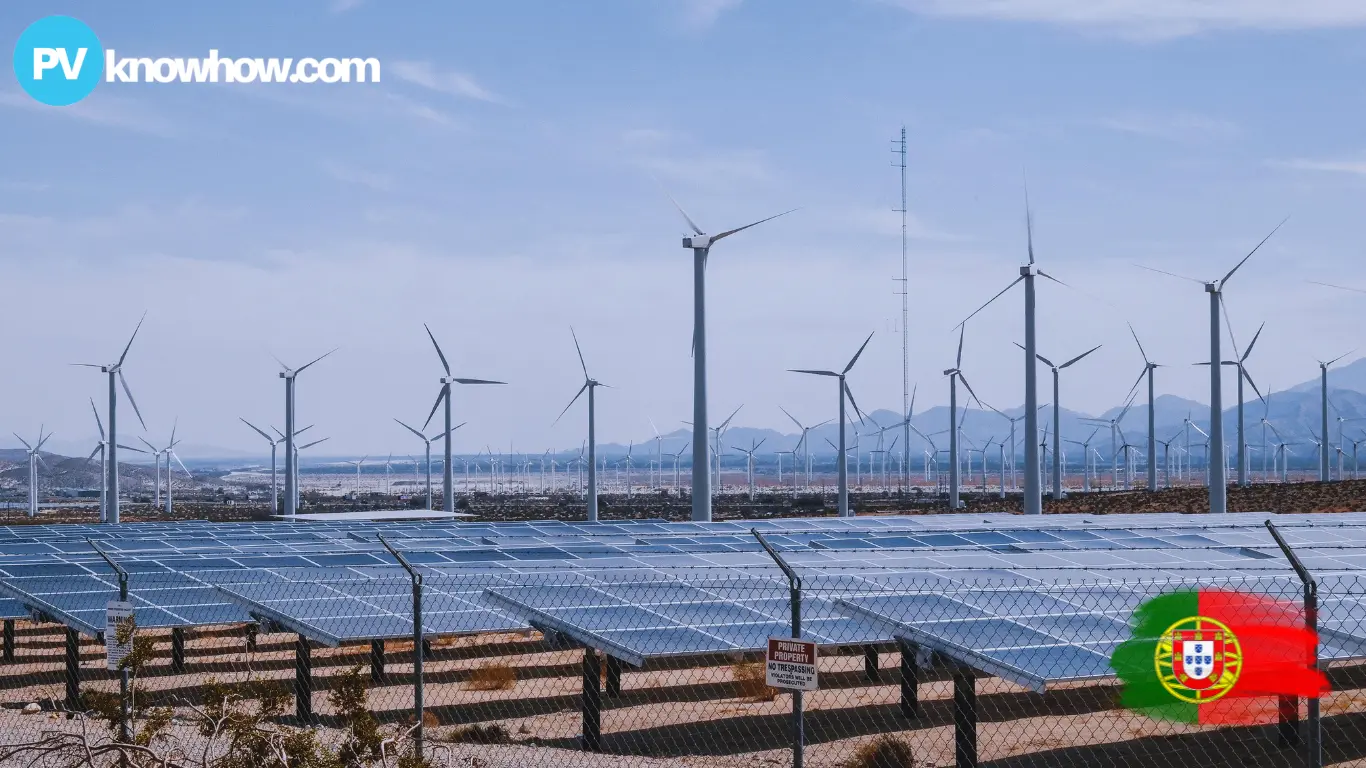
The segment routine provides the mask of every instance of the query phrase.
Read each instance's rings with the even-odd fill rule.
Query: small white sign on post
[[[818,689],[817,656],[817,643],[791,638],[769,638],[766,659],[766,684],[770,687],[789,690],[814,691]]]
[[[132,651],[132,634],[127,637],[128,642],[122,644],[118,642],[118,630],[120,624],[129,623],[133,621],[134,612],[132,603],[118,600],[107,603],[105,629],[104,633],[107,662],[107,668],[112,671],[117,671],[122,661]]]

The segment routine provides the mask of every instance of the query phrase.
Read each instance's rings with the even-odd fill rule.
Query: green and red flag
[[[1221,590],[1188,590],[1161,595],[1142,604],[1134,614],[1132,638],[1118,646],[1111,658],[1111,665],[1123,683],[1122,704],[1156,718],[1203,724],[1250,724],[1275,722],[1280,696],[1317,697],[1329,691],[1325,675],[1315,666],[1317,635],[1307,627],[1302,606],[1263,595]]]

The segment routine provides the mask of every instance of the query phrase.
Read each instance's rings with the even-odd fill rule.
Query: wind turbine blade
[[[101,451],[104,447],[103,443],[99,443],[96,447],[87,458],[86,463],[88,464],[92,461],[94,456]]]
[[[1226,274],[1219,284],[1220,292],[1236,271],[1254,254],[1258,251],[1266,241],[1280,229],[1289,217],[1287,216],[1255,247],[1232,269]]]
[[[829,424],[835,420],[833,419],[828,419],[818,424],[814,425],[809,429],[816,429],[823,426]]]
[[[1147,373],[1148,369],[1146,365],[1126,395],[1126,399],[1134,395]]]
[[[453,433],[467,424],[467,422],[463,422],[453,426],[449,431],[449,433]],[[440,437],[444,437],[445,433],[443,433],[433,437],[433,439]]]
[[[906,420],[909,420],[912,416],[914,412],[914,407],[916,396],[918,389],[918,382],[913,388],[910,400],[909,412],[905,416]]]
[[[406,429],[425,441],[427,439],[423,433],[417,430],[403,422],[395,418],[394,420]]]
[[[1260,334],[1264,328],[1266,322],[1263,322],[1254,336],[1247,349],[1243,353],[1239,360],[1241,362],[1245,361],[1248,357],[1260,336]]]
[[[804,429],[800,422],[788,412],[780,405],[780,410],[800,429]]]
[[[16,433],[12,433],[25,447],[27,449],[31,451],[33,450],[31,445],[20,436]]]
[[[552,423],[552,427],[558,422],[579,398],[589,387],[589,383],[585,382],[581,388],[562,411]]]
[[[1360,293],[1366,293],[1363,289],[1344,286],[1315,281],[1306,281],[1306,282],[1321,286]]]
[[[1238,368],[1240,373],[1243,377],[1253,389],[1258,396],[1259,399],[1265,400],[1265,399],[1250,375],[1242,365],[1239,365]]]
[[[758,448],[763,445],[767,438],[760,439],[758,443],[753,445],[751,450],[756,452]]]
[[[586,379],[590,378],[586,369],[586,364],[583,357],[580,346],[577,340],[576,333],[571,325],[570,329],[581,364],[582,369]]]
[[[720,430],[724,430],[743,407],[743,404],[742,404],[736,408],[729,417],[723,421],[718,429]]]
[[[93,413],[96,419],[101,441],[105,440],[105,433],[103,429],[102,423],[92,397],[90,403]]]
[[[428,334],[437,352],[447,376],[450,377],[450,370],[447,359],[445,357],[443,352],[439,346],[428,326],[424,322],[424,328]]]
[[[102,368],[105,366],[98,364],[74,363],[70,363],[69,365],[80,367]]]
[[[326,437],[315,441],[311,442],[297,448],[296,447],[296,451],[300,451],[317,445],[330,439],[331,438]]]
[[[678,202],[671,195],[657,177],[654,177],[656,182],[667,197],[678,211],[695,234],[700,235],[704,234],[702,230],[691,218]]]
[[[840,375],[832,371],[820,370],[796,369],[789,369],[789,372],[795,372],[804,374],[825,376],[832,377],[837,377]]]
[[[141,437],[137,438],[146,445],[150,449],[154,452],[157,452],[157,449],[145,439]]]
[[[1135,263],[1133,266],[1149,271],[1180,279],[1204,285],[1204,281],[1167,271],[1158,269]]]
[[[857,404],[852,393],[852,391],[846,381],[842,381],[842,386],[846,395],[847,395],[854,410],[859,419],[861,425],[864,424],[864,417]]]
[[[118,374],[119,381],[133,408],[144,430],[146,430],[145,422],[142,417],[130,389],[127,384],[120,367]]]
[[[1235,360],[1241,359],[1241,354],[1238,349],[1232,323],[1230,318],[1221,292],[1218,296],[1219,305],[1224,318],[1224,322],[1227,329],[1234,353]]]
[[[960,372],[958,375],[960,379],[969,393],[979,406],[983,405],[983,403],[973,390],[965,376]],[[965,414],[966,412],[966,406],[965,408]]]
[[[503,381],[487,380],[468,378],[455,378],[452,382],[459,384],[469,384],[480,385],[484,384],[493,385],[503,385],[507,383]]]
[[[1043,356],[1036,353],[1036,357],[1038,360],[1043,362],[1051,368],[1058,367],[1054,364],[1047,358]]]
[[[443,398],[449,397],[450,389],[450,384],[445,384],[441,389],[435,402],[427,418],[424,422],[423,431],[429,425],[438,407],[441,405]]]
[[[1348,352],[1343,354],[1325,363],[1326,366],[1330,366],[1353,353],[1356,350],[1352,350]]]
[[[960,332],[960,336],[957,347],[955,369],[961,369],[961,362],[962,352],[965,334],[965,324],[959,327]]]
[[[1082,359],[1100,348],[1103,345],[1097,345],[1097,346],[1078,356],[1062,364],[1059,368],[1060,370],[1068,367]]]
[[[719,240],[744,230],[786,215],[799,209],[794,208],[734,229],[725,231],[712,237],[711,239],[713,243]]]
[[[1038,275],[1054,282],[1068,288],[1073,288],[1070,285],[1052,276],[1041,269],[1036,270]]]
[[[117,362],[115,367],[120,367],[123,363],[139,330],[147,314],[146,310],[138,323],[126,346]]]
[[[146,454],[149,452],[135,447],[118,444],[117,443],[117,447],[122,450],[125,450],[140,453]]]
[[[192,473],[188,469],[183,463],[178,455],[171,451],[171,456],[176,459],[176,463],[180,466],[187,476],[193,477]],[[169,468],[168,473],[169,475]]]
[[[1016,284],[1022,281],[1024,276],[1018,277],[998,293],[959,323],[955,328],[960,328],[975,316],[1011,289]]]
[[[1028,253],[1028,263],[1032,266],[1035,262],[1035,258],[1032,240],[1032,212],[1026,179],[1024,183],[1024,193],[1026,205],[1027,243]]]
[[[873,336],[873,332],[870,332],[869,336],[865,340],[865,341],[850,361],[843,370],[842,373],[846,374],[851,370]]]
[[[1128,326],[1132,336],[1134,339],[1146,364],[1151,364],[1142,345],[1137,336],[1136,332],[1131,323],[1126,323]]]
[[[177,443],[175,437],[178,426],[178,416],[173,422],[173,427],[168,447],[173,446]]]
[[[316,363],[336,352],[340,348],[334,348],[304,365],[295,371],[296,375]]]

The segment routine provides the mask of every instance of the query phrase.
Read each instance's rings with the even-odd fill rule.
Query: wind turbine
[[[1221,361],[1222,365],[1235,366],[1237,370],[1237,426],[1238,442],[1237,483],[1240,488],[1248,486],[1247,469],[1247,445],[1245,437],[1244,398],[1243,380],[1252,386],[1259,399],[1264,399],[1248,373],[1244,364],[1260,336],[1265,324],[1260,327],[1245,352],[1239,353],[1226,307],[1223,307],[1225,321],[1229,328],[1229,334],[1234,352],[1234,360]],[[1200,363],[1196,365],[1206,365],[1209,363]]]
[[[243,418],[239,417],[241,421],[263,437],[270,444],[271,452],[272,481],[271,484],[271,510],[272,514],[279,514],[278,501],[277,460],[276,458],[277,448],[277,441],[265,432]]]
[[[680,464],[681,456],[688,448],[689,444],[685,442],[685,445],[676,453],[672,455],[674,459],[675,479],[675,491],[681,494],[681,489]]]
[[[961,358],[966,324],[959,325],[960,334],[955,367],[943,371],[943,375],[949,377],[950,385],[950,427],[949,431],[950,437],[949,460],[950,467],[949,486],[949,510],[956,510],[960,507],[959,454],[959,443],[962,421],[958,418],[957,381],[961,379],[971,396],[981,404],[961,370]],[[965,420],[967,408],[965,406],[963,416]]]
[[[296,369],[292,369],[277,358],[275,358],[282,368],[278,376],[285,380],[285,428],[284,433],[286,448],[286,472],[285,515],[292,518],[296,513],[298,494],[297,481],[298,473],[296,452],[294,446],[295,401],[296,379],[297,375],[334,352],[336,348]]]
[[[1148,267],[1141,268],[1203,285],[1210,298],[1210,409],[1211,419],[1210,445],[1211,459],[1208,463],[1210,473],[1209,492],[1211,513],[1227,513],[1227,505],[1222,416],[1221,346],[1220,319],[1223,290],[1231,278],[1285,222],[1284,219],[1219,281],[1204,281]]]
[[[1055,448],[1053,452],[1053,496],[1056,501],[1064,498],[1062,479],[1062,452],[1057,444],[1060,440],[1060,371],[1069,367],[1100,348],[1101,344],[1089,350],[1059,365],[1053,363],[1042,355],[1036,354],[1037,359],[1050,367],[1052,373],[1053,389],[1053,430],[1055,437]],[[1022,345],[1016,344],[1019,348],[1024,349]]]
[[[1032,217],[1027,188],[1025,193],[1028,264],[1019,268],[1019,276],[1001,291],[967,317],[960,325],[964,324],[1011,289],[1017,283],[1024,282],[1025,314],[1025,387],[1024,442],[1026,471],[1023,510],[1025,514],[1042,514],[1041,479],[1039,475],[1039,458],[1037,385],[1035,357],[1037,353],[1036,344],[1036,316],[1035,275],[1040,276],[1066,287],[1066,284],[1037,267],[1032,242]]]
[[[1112,490],[1118,490],[1118,467],[1119,447],[1117,442],[1119,435],[1119,424],[1131,408],[1137,392],[1132,390],[1123,408],[1117,416],[1111,419],[1084,418],[1080,421],[1110,427],[1112,442]]]
[[[1065,442],[1080,446],[1083,452],[1083,492],[1091,492],[1091,483],[1090,485],[1091,474],[1090,470],[1091,466],[1090,458],[1091,452],[1090,444],[1101,427],[1097,426],[1085,441],[1067,440]]]
[[[15,437],[22,443],[27,451],[28,461],[28,472],[29,500],[27,517],[33,518],[37,517],[38,506],[38,463],[48,466],[39,454],[43,445],[50,437],[52,433],[43,436],[43,427],[40,426],[39,438],[31,445],[16,433]]]
[[[759,440],[757,443],[752,440],[751,448],[747,449],[736,446],[732,446],[733,449],[746,455],[747,459],[747,471],[748,493],[749,499],[752,503],[755,499],[754,459],[754,455],[757,450],[766,440],[766,438]]]
[[[1330,470],[1328,444],[1328,410],[1329,406],[1328,389],[1328,367],[1353,353],[1350,351],[1328,361],[1318,361],[1321,373],[1321,428],[1324,440],[1319,444],[1320,464],[1320,482],[1326,482],[1330,480]]]
[[[806,485],[809,489],[810,482],[811,466],[811,461],[810,446],[808,440],[808,435],[811,430],[816,429],[829,423],[832,420],[827,420],[809,427],[805,426],[780,405],[780,409],[801,431],[801,438],[798,442],[797,447],[794,447],[794,462],[795,460],[795,451],[799,448],[804,448],[803,454],[806,467],[805,471],[806,475]]]
[[[154,496],[154,505],[160,507],[160,457],[165,456],[167,474],[166,501],[165,509],[168,516],[172,514],[173,509],[171,484],[172,480],[171,461],[174,455],[173,448],[178,442],[175,438],[178,424],[174,423],[169,442],[165,448],[158,449],[144,438],[139,438],[150,450],[156,464],[156,492]],[[192,475],[182,464],[182,468],[192,477]]]
[[[863,417],[846,382],[846,376],[866,347],[874,334],[870,333],[858,350],[840,373],[824,370],[788,369],[792,372],[838,378],[839,412],[839,444],[838,449],[841,459],[838,463],[838,503],[839,517],[851,517],[848,501],[848,487],[845,427],[846,429],[845,402],[846,396],[862,424]]]
[[[356,482],[355,489],[357,501],[359,501],[360,496],[361,474],[363,463],[368,459],[368,455],[357,461],[346,461],[343,462],[355,466],[356,470]]]
[[[576,335],[571,326],[571,332],[584,376],[584,382],[581,388],[555,421],[557,423],[584,392],[588,392],[588,434],[587,447],[588,465],[587,518],[588,522],[596,522],[598,518],[598,498],[596,457],[595,420],[595,387],[606,386],[589,376]]]
[[[301,451],[317,445],[330,439],[325,437],[294,448],[294,456],[293,469],[295,473],[293,486],[295,495],[294,498],[295,508],[297,509],[300,497],[299,484],[299,464],[298,455]],[[303,430],[299,430],[300,433],[311,427],[311,425]]]
[[[427,509],[432,510],[433,499],[431,457],[431,442],[443,436],[439,433],[428,437],[418,430],[396,418],[395,421],[424,442],[425,456]],[[466,424],[462,423],[451,428],[452,433]]]
[[[506,382],[468,378],[453,377],[449,365],[430,329],[424,322],[424,328],[428,334],[440,359],[446,376],[439,379],[442,386],[437,399],[423,427],[424,431],[437,410],[444,402],[443,495],[443,511],[450,513],[454,512],[452,447],[452,434],[455,428],[452,424],[452,409],[451,400],[452,384],[504,384]]]
[[[124,447],[117,444],[117,428],[116,413],[117,399],[116,378],[127,396],[144,431],[146,427],[122,372],[123,363],[146,315],[145,311],[118,360],[107,365],[91,364],[76,364],[82,367],[97,368],[108,376],[108,414],[109,428],[106,449],[107,483],[108,491],[103,519],[112,524],[118,524],[120,520],[120,511],[117,449]]]
[[[1146,376],[1148,388],[1148,418],[1147,431],[1148,435],[1147,476],[1147,490],[1154,493],[1157,489],[1156,471],[1155,426],[1155,397],[1154,376],[1155,368],[1162,367],[1148,358],[1131,323],[1128,326],[1144,360],[1145,366],[1129,392],[1132,395]]]
[[[705,427],[708,423],[707,400],[705,297],[705,274],[709,251],[714,244],[724,238],[792,212],[794,209],[710,236],[703,231],[673,198],[668,196],[694,234],[682,238],[682,246],[693,251],[694,307],[693,356],[694,360],[694,398],[693,423]],[[709,472],[711,464],[704,432],[703,439],[693,439],[692,482],[692,521],[711,522],[711,493]]]
[[[92,397],[90,400],[90,404],[97,423],[100,439],[96,447],[87,459],[87,466],[97,452],[101,455],[100,488],[100,522],[106,522],[105,516],[107,512],[107,483],[108,479],[107,470],[107,438]]]

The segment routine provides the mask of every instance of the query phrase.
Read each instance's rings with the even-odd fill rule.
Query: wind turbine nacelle
[[[695,235],[697,236],[684,237],[682,241],[683,247],[694,249],[704,249],[710,247],[712,240],[710,236],[706,235]]]

